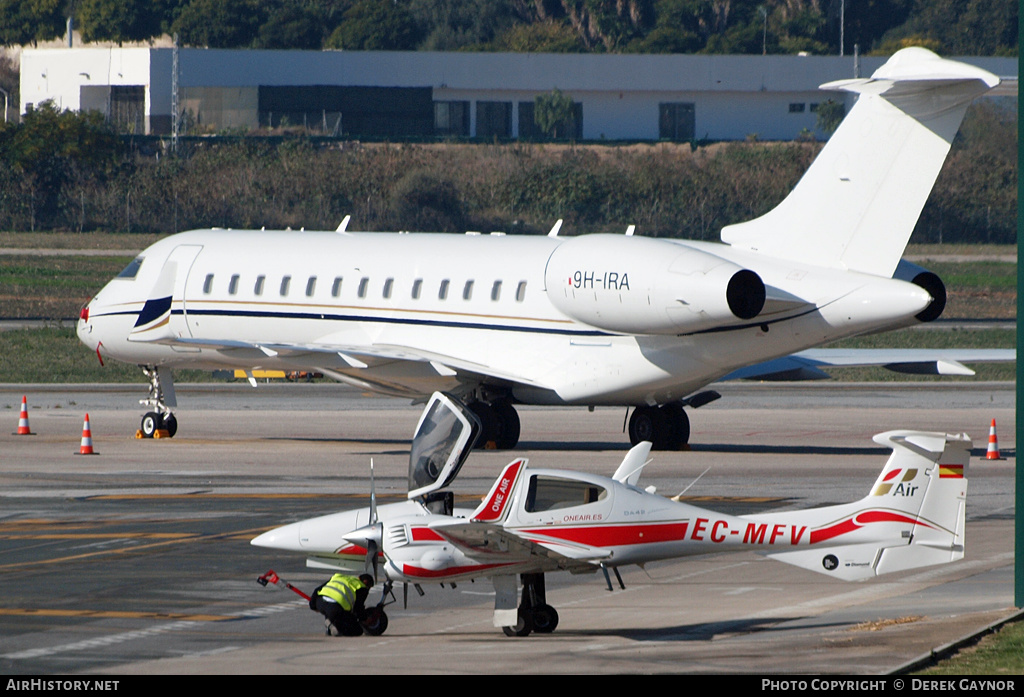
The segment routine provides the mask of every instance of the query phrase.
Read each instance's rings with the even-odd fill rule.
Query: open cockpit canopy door
[[[443,393],[434,392],[421,416],[412,441],[409,470],[408,498],[412,499],[444,488],[454,480],[480,434],[481,426],[479,419],[459,401]]]

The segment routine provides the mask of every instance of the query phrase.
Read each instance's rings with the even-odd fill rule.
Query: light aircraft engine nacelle
[[[665,240],[629,236],[589,235],[570,239],[558,246],[549,258],[545,273],[546,291],[553,305],[567,316],[592,326],[609,331],[632,334],[683,334],[751,320],[762,311],[766,297],[765,285],[758,274],[719,257]]]

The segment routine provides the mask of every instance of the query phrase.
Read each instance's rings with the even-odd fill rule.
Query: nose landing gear
[[[140,428],[137,434],[138,438],[173,437],[177,431],[177,422],[171,408],[176,406],[176,401],[171,370],[167,368],[148,366],[140,366],[150,383],[148,398],[139,401],[144,406],[150,407],[152,411],[147,412],[142,418]]]

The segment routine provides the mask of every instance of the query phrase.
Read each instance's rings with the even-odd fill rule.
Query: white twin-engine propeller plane
[[[533,469],[521,458],[506,466],[476,510],[455,509],[452,492],[439,491],[455,478],[479,431],[475,416],[454,399],[435,393],[421,417],[411,448],[408,501],[377,506],[371,494],[371,507],[296,522],[264,533],[251,541],[256,546],[305,554],[310,567],[378,574],[378,563],[385,580],[381,608],[396,582],[417,587],[426,582],[450,583],[490,577],[495,590],[494,624],[510,636],[554,631],[559,615],[546,601],[544,573],[562,571],[578,574],[602,570],[611,591],[610,569],[624,588],[617,567],[705,553],[753,551],[784,562],[849,581],[958,560],[964,556],[965,501],[971,442],[967,435],[902,431],[882,433],[873,439],[893,452],[867,497],[853,503],[805,510],[731,516],[667,499],[636,486],[652,444],[644,442],[631,449],[611,478],[572,471]],[[387,627],[387,616],[380,612],[369,632],[379,634]]]
[[[900,258],[969,103],[1000,82],[988,72],[911,47],[896,54],[870,78],[829,83],[822,87],[860,93],[859,100],[790,195],[766,216],[722,229],[723,244],[639,237],[631,234],[558,237],[558,224],[548,236],[462,235],[348,232],[346,219],[336,231],[197,230],[171,236],[149,247],[84,307],[76,331],[97,356],[141,365],[152,383],[141,431],[149,437],[162,427],[172,436],[177,428],[171,370],[184,367],[245,369],[265,369],[310,370],[369,390],[421,400],[438,390],[459,395],[483,421],[483,443],[509,449],[517,444],[521,427],[513,404],[635,407],[628,427],[631,442],[653,441],[655,449],[675,449],[689,440],[690,426],[684,407],[701,407],[720,395],[703,387],[721,378],[804,379],[826,376],[821,366],[874,364],[905,372],[973,374],[962,362],[1015,360],[1014,351],[853,351],[807,350],[837,339],[931,321],[943,311],[946,290],[938,276]]]

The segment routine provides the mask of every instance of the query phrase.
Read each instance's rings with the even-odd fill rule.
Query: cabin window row
[[[253,294],[258,297],[263,296],[267,286],[267,277],[259,274],[254,281]],[[367,298],[369,294],[370,278],[364,276],[359,279],[356,293],[359,298]],[[384,282],[382,289],[382,297],[389,300],[393,297],[395,289],[395,278],[389,277]],[[238,295],[241,281],[240,274],[232,274],[228,282],[228,295]],[[500,301],[504,282],[496,279],[491,286],[489,295],[492,301]],[[286,275],[281,278],[278,290],[279,296],[284,297],[289,295],[292,279],[291,275]],[[423,279],[414,279],[409,295],[413,299],[420,299],[423,293],[424,283]],[[306,297],[314,297],[316,291],[318,278],[310,275],[306,280],[304,292]],[[449,279],[443,279],[438,286],[438,299],[447,300],[452,285]],[[461,296],[464,300],[471,300],[474,292],[475,281],[471,279],[466,281],[462,287]],[[331,287],[331,297],[339,299],[343,285],[343,277],[334,277]],[[516,285],[515,300],[522,303],[525,299],[527,281],[521,281]],[[203,286],[203,292],[206,296],[213,292],[215,274],[207,274]]]

